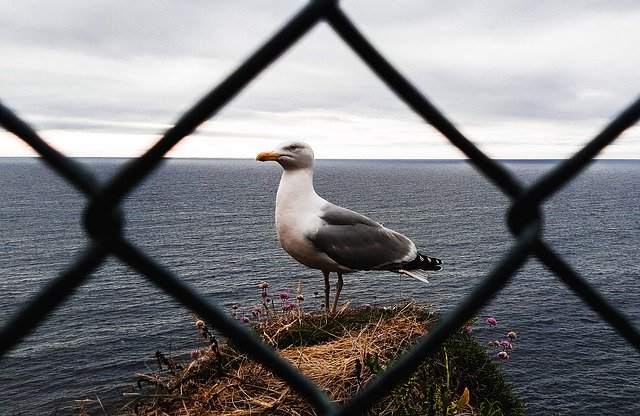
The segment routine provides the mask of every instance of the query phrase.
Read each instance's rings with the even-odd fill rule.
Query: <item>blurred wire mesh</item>
[[[370,44],[334,0],[311,1],[223,81],[193,106],[142,156],[131,161],[105,183],[99,183],[85,166],[53,149],[27,124],[0,102],[0,124],[34,149],[45,163],[81,191],[87,197],[87,207],[84,213],[84,225],[92,240],[81,256],[54,279],[2,328],[0,335],[0,357],[4,355],[39,325],[110,256],[116,257],[191,310],[213,324],[237,345],[288,383],[320,413],[330,415],[351,415],[367,410],[399,384],[454,331],[470,318],[508,283],[520,266],[531,256],[535,256],[634,347],[640,351],[640,332],[544,242],[541,237],[540,205],[587,166],[597,154],[640,118],[640,98],[620,113],[594,138],[575,155],[559,164],[530,186],[525,188],[501,163],[488,157],[468,139],[419,91]],[[508,215],[508,224],[517,241],[475,289],[402,359],[345,405],[338,407],[309,380],[234,320],[218,305],[207,300],[125,238],[122,233],[123,213],[121,209],[123,201],[161,162],[169,150],[224,107],[228,102],[308,31],[321,21],[326,21],[341,38],[397,96],[466,155],[475,168],[500,187],[512,200]]]

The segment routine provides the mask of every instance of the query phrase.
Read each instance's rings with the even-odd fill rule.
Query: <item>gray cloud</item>
[[[44,2],[2,0],[0,22],[0,98],[40,129],[149,132],[156,126],[170,123],[232,70],[304,3],[295,1],[192,2],[174,1],[112,2],[90,1]],[[524,121],[589,123],[611,117],[640,92],[636,70],[640,65],[635,43],[640,36],[640,7],[633,2],[427,2],[414,0],[400,3],[345,1],[342,6],[374,44],[428,97],[458,124],[472,126],[518,120]],[[348,120],[350,116],[373,119],[418,120],[408,109],[374,76],[325,24],[320,24],[252,84],[220,114],[224,119],[255,121],[257,113],[272,114],[319,111],[313,116]]]
[[[107,2],[96,0],[73,0],[62,3],[24,0],[20,2],[2,1],[3,13],[0,19],[0,35],[9,41],[27,46],[39,46],[106,55],[124,57],[147,55],[161,55],[176,56],[191,55],[219,57],[221,53],[234,55],[230,52],[243,45],[252,46],[273,31],[274,25],[283,20],[300,7],[300,2],[280,1],[276,5],[261,1],[225,2],[195,1],[186,2],[165,0],[130,2],[117,1]]]

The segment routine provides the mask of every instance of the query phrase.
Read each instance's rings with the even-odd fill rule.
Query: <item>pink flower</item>
[[[192,350],[190,353],[192,360],[195,360],[199,358],[203,355],[203,350],[201,349],[195,349],[197,350]]]
[[[289,302],[283,306],[283,310],[286,311],[290,311],[296,308],[296,304]]]
[[[246,316],[242,316],[240,319],[241,322],[245,323],[249,323],[250,321],[250,319]]]
[[[497,353],[497,357],[503,360],[505,360],[509,358],[509,356],[507,352],[505,351],[501,351]]]
[[[486,323],[490,326],[496,326],[497,324],[497,320],[493,317],[489,317],[486,319]]]
[[[464,326],[462,330],[463,330],[464,333],[469,335],[470,334],[474,331],[473,330],[471,326],[467,325],[465,326]]]
[[[512,344],[508,341],[504,340],[500,342],[500,344],[503,348],[508,349],[512,349]]]
[[[289,299],[290,296],[289,293],[285,292],[279,292],[279,294],[278,295],[281,300],[285,300]]]
[[[252,315],[255,317],[259,316],[262,312],[262,308],[258,307],[253,307],[251,311]]]

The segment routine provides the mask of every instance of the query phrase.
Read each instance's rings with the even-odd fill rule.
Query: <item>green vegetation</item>
[[[248,322],[261,337],[338,403],[347,401],[374,379],[379,377],[439,319],[427,309],[411,304],[403,307],[347,309],[336,315],[304,314],[298,309],[288,308],[287,312],[266,316],[255,313],[253,321]],[[173,415],[315,415],[314,410],[287,385],[275,377],[262,366],[240,352],[232,344],[219,342],[202,321],[196,319],[196,324],[209,346],[192,352],[191,361],[182,366],[158,353],[159,371],[155,374],[138,374],[139,392],[127,395],[129,401],[123,414],[152,415],[168,414]],[[435,354],[420,365],[408,380],[392,391],[390,395],[376,405],[366,414],[379,415],[520,415],[524,413],[521,404],[505,383],[498,360],[493,356],[468,333],[462,329],[449,337]]]
[[[524,415],[522,405],[506,384],[496,359],[487,354],[486,350],[469,335],[459,332],[449,338],[434,356],[425,361],[413,374],[409,380],[396,389],[389,399],[394,415],[439,415],[474,414],[498,416],[503,415]],[[465,409],[460,400],[466,388],[470,393],[469,403],[473,409]]]

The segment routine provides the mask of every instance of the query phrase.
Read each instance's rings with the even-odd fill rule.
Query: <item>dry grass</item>
[[[375,377],[376,367],[384,368],[388,361],[409,347],[417,337],[425,334],[428,327],[435,319],[426,309],[409,305],[402,308],[376,310],[369,315],[358,311],[345,311],[339,316],[316,315],[301,317],[295,315],[259,322],[255,329],[266,342],[277,348],[278,353],[314,382],[337,403],[347,400]],[[237,352],[233,346],[225,345],[218,348],[213,344],[202,357],[181,369],[176,367],[168,374],[138,375],[140,380],[153,386],[152,390],[129,397],[136,400],[128,407],[132,413],[142,415],[314,415],[314,410],[286,384],[274,376],[260,364]]]

